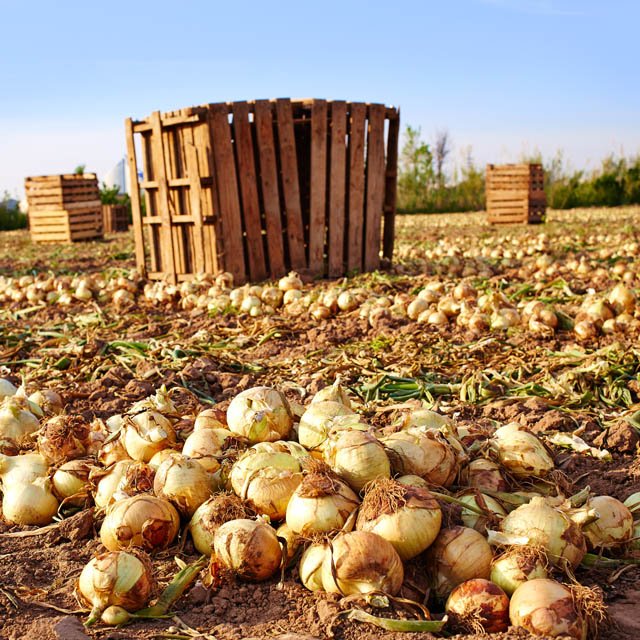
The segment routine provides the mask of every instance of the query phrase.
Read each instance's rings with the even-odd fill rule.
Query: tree
[[[75,168],[74,173],[76,175],[83,175],[85,171],[86,165],[84,164],[80,164]]]
[[[436,133],[435,150],[435,169],[438,186],[443,187],[445,182],[444,175],[444,164],[451,150],[451,143],[449,134],[447,130],[443,129]]]
[[[398,190],[399,208],[407,210],[415,210],[426,206],[431,185],[433,181],[433,158],[428,145],[421,140],[421,127],[414,128],[407,124],[405,131],[405,141],[401,152],[400,163],[400,169],[398,181]]]

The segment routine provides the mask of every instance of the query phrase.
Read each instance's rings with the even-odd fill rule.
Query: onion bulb
[[[10,438],[19,444],[25,442],[39,427],[39,419],[29,411],[25,410],[20,402],[13,396],[9,396],[0,402],[0,437],[6,438]]]
[[[3,487],[2,511],[6,520],[14,524],[27,525],[45,525],[51,522],[58,509],[58,502],[51,490],[51,482],[48,478],[40,477],[27,484],[18,483]]]
[[[125,421],[123,427],[122,440],[128,455],[135,460],[147,462],[159,451],[166,448],[171,448],[176,442],[175,433],[170,421],[163,415],[157,411],[148,409]]]
[[[321,570],[323,588],[328,592],[339,593],[346,595],[376,591],[383,591],[394,596],[400,590],[404,577],[403,565],[399,555],[388,541],[374,533],[363,531],[354,531],[339,535],[333,540],[325,554]]]
[[[554,580],[546,579],[534,579],[524,583],[515,590],[510,602],[509,613],[511,625],[521,627],[535,635],[555,637],[568,635],[576,640],[585,640],[587,630],[581,615],[577,612],[570,590]]]
[[[116,502],[107,509],[107,513],[100,531],[100,538],[103,545],[108,549],[113,551],[130,547],[140,547],[148,551],[166,548],[175,538],[178,532],[180,522],[178,513],[170,502],[147,494],[140,494]]]
[[[469,487],[481,490],[489,490],[499,492],[505,492],[507,487],[504,479],[497,464],[484,458],[478,458],[470,462],[466,471],[467,479],[467,483]]]
[[[324,459],[338,475],[348,482],[350,487],[358,492],[363,489],[365,485],[379,478],[388,478],[391,472],[389,460],[382,445],[375,437],[363,431],[355,430],[347,430],[335,440],[331,440],[324,452]]]
[[[492,441],[496,448],[500,462],[510,473],[517,477],[527,477],[533,475],[537,477],[543,476],[554,468],[553,461],[540,440],[535,436],[521,429],[517,423],[510,423],[496,430]]]
[[[583,527],[582,531],[589,545],[593,549],[625,543],[633,536],[633,516],[628,508],[621,501],[609,496],[595,496],[586,502],[585,507],[593,509],[599,514],[599,518]]]
[[[41,408],[45,415],[61,414],[63,407],[63,401],[59,394],[51,390],[38,390],[29,396],[29,401],[35,403]]]
[[[0,479],[2,483],[2,487],[5,492],[12,484],[29,484],[38,478],[46,475],[48,471],[48,466],[42,455],[35,453],[29,453],[25,454],[12,456],[0,454]]]
[[[227,420],[229,428],[233,433],[246,437],[251,444],[266,441],[274,441],[287,438],[293,425],[293,415],[287,399],[280,391],[267,387],[255,387],[246,390],[235,396],[229,405],[227,412]]]
[[[288,504],[291,496],[303,479],[299,462],[294,456],[283,452],[265,452],[255,449],[248,449],[232,467],[230,478],[234,492],[242,499],[247,501],[251,508],[259,514],[268,516],[273,521],[281,520],[285,517]]]
[[[234,438],[233,433],[225,428],[200,428],[189,435],[183,446],[182,453],[196,460],[207,472],[214,473],[221,467],[217,457],[222,455],[225,442],[228,438]]]
[[[328,443],[328,437],[334,428],[344,426],[345,422],[338,419],[344,417],[348,417],[350,421],[358,422],[359,418],[351,408],[343,403],[332,400],[321,400],[316,402],[312,402],[301,417],[298,429],[298,440],[305,448],[323,450]]]
[[[133,554],[120,551],[111,551],[95,557],[84,567],[76,584],[76,592],[81,602],[93,608],[86,624],[93,624],[108,605],[117,605],[131,612],[141,609],[148,601],[152,594],[154,584],[149,561],[144,562]]]
[[[289,567],[298,556],[298,553],[304,543],[303,539],[294,532],[291,529],[285,521],[276,529],[276,534],[281,543],[286,543],[286,550],[285,567]]]
[[[194,545],[199,552],[209,556],[213,555],[213,544],[215,532],[221,525],[230,520],[246,518],[249,514],[242,500],[232,493],[222,492],[214,495],[196,509],[190,521],[189,526]]]
[[[298,275],[295,271],[291,271],[288,275],[281,278],[278,283],[278,288],[285,292],[291,290],[301,290],[303,286],[302,280],[300,279]]]
[[[303,553],[300,559],[298,567],[298,571],[302,584],[308,589],[312,591],[320,591],[325,590],[322,581],[322,567],[325,557],[328,552],[328,545],[320,543],[313,543]]]
[[[614,310],[617,315],[625,312],[633,313],[635,306],[635,297],[631,289],[621,283],[618,283],[609,294],[608,299],[609,304]]]
[[[17,388],[8,380],[4,378],[0,378],[0,401],[6,397],[10,397],[16,394]]]
[[[493,560],[490,577],[491,581],[499,585],[510,597],[520,585],[529,580],[548,577],[546,553],[543,549],[530,545],[512,546],[503,554]]]
[[[349,516],[359,504],[358,496],[340,479],[336,476],[323,463],[314,460],[309,462],[307,467],[311,471],[305,475],[301,484],[296,488],[289,501],[286,512],[286,521],[292,531],[298,534],[307,536],[316,533],[323,533],[342,528],[345,524]]]
[[[491,521],[497,520],[501,517],[506,516],[506,512],[500,503],[490,496],[481,493],[477,491],[473,491],[458,497],[461,501],[483,511],[488,512],[488,515],[480,515],[474,510],[463,508],[461,514],[461,518],[464,526],[474,529],[484,535],[489,527],[491,529]]]
[[[446,597],[457,585],[474,578],[489,578],[492,557],[492,551],[487,541],[480,533],[467,527],[457,526],[450,528],[442,529],[428,552],[428,565],[430,569],[432,586],[437,596]]]
[[[329,401],[341,403],[351,410],[352,407],[351,402],[347,393],[340,383],[340,377],[337,375],[333,384],[322,389],[315,393],[312,399],[312,403],[324,401],[328,400]]]
[[[49,464],[56,464],[87,455],[90,441],[90,433],[91,429],[89,424],[81,415],[59,415],[51,418],[44,424],[38,435],[38,449]]]
[[[88,489],[90,485],[89,480],[89,476],[94,467],[90,460],[71,460],[58,468],[53,475],[52,479],[53,489],[57,497],[62,500],[84,493],[84,496],[79,496],[69,502],[76,506],[80,506],[84,504]]]
[[[193,430],[195,432],[202,429],[227,429],[226,417],[226,413],[218,409],[210,408],[202,411],[197,415],[194,423]]]
[[[222,524],[214,533],[214,548],[217,561],[243,579],[256,582],[266,580],[274,574],[282,562],[282,552],[274,529],[263,520],[235,519]]]
[[[476,578],[464,582],[456,587],[449,596],[445,608],[447,614],[455,625],[463,630],[471,632],[478,631],[482,633],[497,633],[506,631],[509,625],[509,599],[507,595],[499,586],[488,580],[480,578]]]
[[[528,544],[541,546],[546,550],[551,563],[560,564],[566,561],[572,569],[576,568],[582,560],[586,552],[586,542],[579,526],[574,522],[563,512],[548,505],[543,497],[533,497],[529,503],[521,506],[511,512],[501,523],[501,530],[507,534],[528,538]]]
[[[211,496],[213,489],[212,478],[198,462],[185,456],[174,456],[164,461],[158,468],[156,472],[153,487],[155,495],[172,503],[182,515],[190,518],[198,507]]]
[[[440,530],[442,516],[438,501],[425,489],[403,484],[392,479],[382,479],[375,483],[367,490],[357,518],[356,529],[375,533],[391,543],[402,560],[406,561],[418,555],[430,546],[436,538]]]

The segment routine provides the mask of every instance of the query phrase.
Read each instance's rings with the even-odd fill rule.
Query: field
[[[383,433],[410,411],[424,406],[451,418],[468,456],[475,457],[496,426],[514,421],[541,439],[553,456],[554,470],[547,477],[543,491],[571,496],[584,489],[623,500],[640,489],[640,465],[637,458],[640,424],[640,309],[632,298],[609,296],[617,284],[636,295],[640,289],[640,206],[550,212],[545,225],[489,228],[480,214],[422,215],[398,217],[394,263],[385,270],[336,281],[302,282],[302,296],[285,307],[256,303],[239,309],[221,293],[208,295],[212,280],[177,289],[145,286],[135,278],[132,234],[109,234],[104,241],[61,246],[32,246],[25,231],[0,232],[0,324],[0,375],[29,390],[52,389],[64,399],[65,413],[106,420],[167,386],[187,434],[197,412],[213,406],[224,409],[238,393],[261,384],[285,393],[298,417],[316,392],[339,379],[355,401],[364,422]],[[429,638],[430,634],[387,631],[337,615],[356,605],[381,617],[406,618],[407,607],[376,609],[360,600],[305,589],[293,567],[279,586],[279,575],[257,584],[228,579],[216,588],[192,587],[171,609],[178,618],[141,621],[119,629],[97,625],[86,631],[70,617],[81,611],[73,587],[84,565],[103,549],[99,537],[101,510],[83,511],[63,509],[60,523],[44,531],[0,521],[0,639],[37,638],[202,638],[224,640],[247,638]],[[612,621],[601,625],[600,637],[609,640],[640,637],[638,553],[630,540],[594,551],[574,572],[577,582],[600,589]],[[176,557],[189,564],[200,557],[187,533],[171,546],[152,554],[154,573],[163,588],[177,571]],[[402,596],[428,605],[435,617],[443,613],[443,604],[430,600],[424,553],[406,563]],[[462,456],[454,480],[438,491],[455,496],[465,487]],[[441,502],[446,526],[460,524],[461,508],[456,503]],[[509,491],[543,489],[508,474]],[[525,631],[511,629],[488,637],[504,640],[529,637]],[[578,453],[579,440],[561,437],[573,434],[593,449]],[[84,276],[89,295],[76,295]],[[351,291],[348,306],[337,297]],[[52,282],[36,291],[36,282]]]

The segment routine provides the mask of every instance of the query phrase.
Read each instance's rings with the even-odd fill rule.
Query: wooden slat
[[[177,169],[175,156],[174,135],[175,131],[166,129],[162,126],[162,136],[164,167],[166,174],[166,179],[167,193],[169,208],[169,220],[172,239],[173,259],[176,273],[183,273],[186,271],[185,264],[185,255],[180,226],[174,223],[174,217],[180,213],[178,204],[179,196],[176,190],[172,190],[168,189],[168,181],[177,177]]]
[[[260,179],[265,219],[268,252],[269,272],[274,277],[284,274],[286,270],[284,261],[283,238],[278,190],[278,180],[273,131],[272,111],[270,102],[266,100],[256,100],[255,105],[256,133],[260,165]]]
[[[187,176],[190,181],[189,193],[191,209],[191,215],[193,219],[193,235],[194,267],[196,273],[204,273],[206,270],[205,265],[203,224],[201,206],[201,185],[196,148],[193,142],[193,134],[191,130],[187,130],[185,144],[186,166]]]
[[[350,271],[356,269],[362,272],[363,266],[364,201],[365,187],[364,171],[365,165],[364,157],[366,116],[366,103],[352,103],[350,109],[349,144],[349,184],[348,207],[348,234],[347,267]]]
[[[395,227],[397,184],[398,143],[400,124],[400,115],[398,112],[398,117],[390,120],[388,131],[385,175],[386,177],[385,186],[383,239],[383,254],[386,259],[392,260],[395,238]]]
[[[158,212],[163,222],[160,230],[162,267],[170,284],[176,282],[176,266],[174,260],[174,250],[170,214],[166,171],[164,157],[162,131],[159,111],[155,111],[151,117],[152,127],[151,142],[151,155],[150,162],[153,168],[154,179],[158,182]]]
[[[345,101],[334,101],[331,106],[330,162],[329,175],[329,213],[328,236],[328,274],[330,278],[337,277],[344,273],[344,244],[345,210],[346,156],[347,113]]]
[[[310,159],[311,169],[309,229],[308,256],[309,269],[313,275],[321,275],[324,271],[324,254],[326,215],[327,148],[328,113],[326,100],[314,100],[311,107],[311,150]]]
[[[224,240],[224,261],[225,269],[232,273],[237,283],[245,282],[246,276],[244,255],[242,222],[234,155],[232,145],[226,105],[222,104],[211,104],[209,112],[216,179],[220,203],[220,210]]]
[[[304,243],[304,231],[303,227],[296,151],[291,103],[288,97],[276,100],[276,121],[278,133],[283,192],[287,225],[287,233],[290,261],[293,269],[305,269],[307,265]]]
[[[252,281],[262,281],[268,276],[265,261],[257,186],[255,164],[251,126],[249,120],[249,108],[247,102],[233,102],[233,125],[235,146],[242,201],[242,207],[247,244],[249,274]]]
[[[384,196],[384,123],[385,107],[381,104],[374,104],[369,107],[369,121],[367,145],[367,167],[366,171],[367,183],[365,228],[364,263],[365,271],[372,271],[378,268],[380,264],[381,224],[381,219]]]

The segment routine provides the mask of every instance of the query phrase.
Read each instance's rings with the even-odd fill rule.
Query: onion
[[[489,460],[483,458],[479,458],[470,462],[467,471],[467,483],[469,487],[481,490],[489,490],[499,492],[505,492],[507,487],[506,483],[500,472],[499,466],[495,463]]]
[[[400,590],[404,577],[404,569],[399,555],[390,543],[374,533],[363,531],[354,531],[336,536],[325,555],[321,570],[323,588],[327,591],[347,595],[358,593],[367,593],[371,591],[383,591],[393,596]]]
[[[77,494],[84,493],[84,496],[79,496],[69,502],[76,507],[83,505],[88,494],[89,482],[89,476],[91,472],[96,467],[89,460],[72,460],[60,466],[55,472],[52,478],[53,488],[55,494],[61,500],[71,498]]]
[[[51,490],[51,483],[48,478],[40,477],[28,484],[14,483],[7,486],[3,484],[3,492],[2,509],[5,519],[11,523],[23,525],[45,525],[51,522],[58,509],[58,502]]]
[[[513,547],[493,560],[490,577],[491,581],[498,585],[510,596],[522,584],[528,580],[540,578],[548,578],[546,552],[538,547],[527,545]]]
[[[385,447],[394,451],[400,459],[402,473],[421,476],[436,485],[447,486],[452,483],[456,476],[458,468],[455,454],[452,448],[441,435],[430,431],[426,432],[420,429],[415,428],[394,433],[381,439]]]
[[[333,384],[322,389],[315,394],[312,399],[312,404],[317,402],[328,401],[337,402],[342,404],[351,410],[352,408],[351,402],[347,393],[340,383],[340,377],[337,375]]]
[[[298,534],[307,536],[316,533],[323,533],[342,528],[350,515],[359,504],[359,500],[356,494],[325,465],[318,461],[309,461],[307,468],[312,471],[305,475],[302,482],[293,493],[287,506],[286,515],[286,521],[292,531]]]
[[[274,574],[282,562],[282,552],[274,529],[263,520],[235,519],[222,524],[214,533],[214,548],[217,562],[231,570],[241,578],[256,582],[266,580]]]
[[[51,390],[38,390],[29,396],[28,400],[38,405],[46,415],[58,414],[62,412],[63,406],[63,401],[59,394]]]
[[[213,489],[211,477],[198,462],[185,456],[174,456],[161,463],[156,472],[153,486],[154,492],[157,497],[166,499],[174,505],[182,515],[191,518],[196,509],[211,496]]]
[[[26,442],[31,434],[37,430],[39,426],[38,418],[29,411],[22,408],[21,403],[12,396],[7,396],[0,403],[0,437],[9,438],[15,441],[20,445]]]
[[[315,543],[309,546],[302,554],[298,567],[298,574],[303,585],[308,589],[312,591],[321,591],[325,589],[322,582],[322,567],[325,557],[328,552],[328,544]]]
[[[484,535],[491,526],[493,520],[498,520],[500,516],[506,516],[506,512],[499,502],[490,496],[483,494],[478,491],[474,491],[457,497],[463,502],[484,511],[488,511],[490,515],[480,515],[475,511],[469,509],[463,508],[461,514],[461,518],[464,525],[475,530]]]
[[[595,496],[586,502],[585,507],[595,510],[599,515],[598,519],[582,528],[582,532],[591,548],[607,547],[620,544],[629,541],[633,534],[633,516],[627,506],[615,498],[608,496]]]
[[[317,449],[321,451],[327,446],[330,433],[337,427],[344,427],[344,425],[359,421],[359,418],[352,409],[341,402],[329,400],[323,400],[316,402],[312,402],[301,417],[298,429],[298,441],[307,449]],[[349,421],[340,421],[341,417],[349,417]]]
[[[90,442],[90,425],[81,415],[59,415],[51,418],[45,423],[39,433],[38,440],[38,449],[49,464],[56,464],[87,455]]]
[[[48,466],[42,455],[35,453],[28,453],[26,454],[11,456],[0,454],[0,478],[3,490],[5,490],[13,484],[29,484],[38,478],[46,475],[48,471]]]
[[[378,481],[368,489],[360,509],[356,524],[356,529],[376,533],[392,544],[401,559],[405,561],[415,557],[431,545],[439,533],[442,517],[439,505],[433,496],[425,489],[403,484],[390,479],[383,479]]]
[[[285,292],[291,290],[301,290],[303,286],[302,280],[300,279],[298,275],[295,271],[291,271],[288,275],[281,278],[278,283],[278,287]]]
[[[214,535],[217,529],[223,524],[228,521],[247,517],[249,514],[241,499],[234,494],[227,492],[223,492],[214,495],[196,509],[190,521],[189,526],[194,545],[199,552],[209,556],[213,554]]]
[[[270,287],[265,287],[262,292],[261,297],[262,301],[266,304],[275,308],[279,307],[283,301],[284,291],[281,289],[272,286]]]
[[[111,551],[95,557],[84,567],[76,584],[76,592],[81,602],[93,607],[86,625],[94,623],[108,605],[117,605],[128,611],[133,612],[142,608],[148,601],[151,596],[154,585],[150,564],[129,553],[118,551]]]
[[[114,503],[108,509],[100,531],[100,538],[103,545],[108,549],[113,551],[130,547],[140,547],[149,551],[166,548],[175,538],[179,529],[179,516],[172,504],[165,500],[146,494],[140,494]]]
[[[153,457],[149,460],[148,465],[151,469],[155,472],[162,463],[171,458],[182,458],[184,454],[175,449],[162,449],[153,455]]]
[[[193,431],[196,432],[202,429],[223,429],[227,430],[226,413],[218,409],[210,408],[202,411],[198,414],[194,422]]]
[[[105,507],[110,503],[113,495],[117,488],[120,481],[124,476],[127,468],[134,463],[131,459],[120,461],[107,468],[105,471],[95,470],[91,475],[91,479],[96,485],[94,496],[95,504],[99,507]]]
[[[512,474],[517,477],[527,477],[531,475],[540,477],[554,469],[554,463],[540,440],[528,432],[520,430],[520,426],[516,423],[510,423],[496,430],[492,442],[496,448],[500,462]]]
[[[576,611],[572,595],[569,589],[554,580],[546,579],[534,579],[524,583],[516,589],[511,599],[509,610],[511,625],[522,627],[535,635],[555,637],[567,634],[576,640],[584,640],[587,631],[581,615]]]
[[[337,298],[337,305],[340,310],[348,312],[348,311],[352,311],[357,308],[358,304],[356,297],[352,293],[348,291],[343,291]]]
[[[230,403],[227,412],[227,420],[229,428],[232,432],[245,437],[252,443],[267,441],[273,441],[288,437],[293,425],[293,415],[287,399],[280,391],[267,387],[256,387],[244,391],[237,395]]]
[[[294,532],[291,529],[285,521],[277,528],[276,533],[277,537],[286,544],[286,550],[285,567],[289,567],[297,557],[303,543],[303,539]]]
[[[506,631],[509,625],[509,599],[506,593],[497,585],[486,579],[477,578],[461,583],[450,594],[445,607],[446,612],[454,624],[466,631],[485,633],[497,633]]]
[[[451,419],[436,412],[426,409],[420,409],[409,412],[405,417],[402,424],[402,429],[406,430],[416,427],[427,429],[439,429],[443,427],[448,427],[452,423]]]
[[[407,307],[407,316],[413,320],[417,320],[420,315],[425,312],[429,311],[430,307],[430,303],[422,297],[418,297],[413,300]]]
[[[428,484],[422,477],[415,475],[408,474],[396,478],[396,481],[402,484],[425,489],[428,489]]]
[[[8,380],[4,378],[0,378],[0,400],[6,397],[10,397],[16,394],[17,388]]]
[[[254,449],[248,449],[232,467],[230,478],[234,491],[241,499],[246,500],[257,513],[268,516],[273,521],[281,520],[285,517],[288,504],[292,494],[302,481],[302,474],[299,462],[294,456],[283,452],[264,452]]]
[[[234,437],[232,432],[224,428],[200,428],[189,435],[183,446],[182,453],[196,460],[207,472],[214,473],[221,467],[217,457],[223,454],[223,446],[227,438]]]
[[[430,570],[432,586],[437,596],[446,597],[457,585],[474,578],[489,578],[492,557],[491,549],[487,541],[479,532],[466,527],[457,526],[450,528],[442,529],[428,552],[428,566]]]
[[[357,430],[353,431],[349,430],[345,432],[334,441],[330,441],[328,446],[324,451],[324,458],[334,471],[344,479],[357,492],[363,489],[366,484],[377,479],[390,476],[390,463],[383,446],[377,439],[368,433]]]
[[[635,492],[625,499],[623,504],[629,509],[632,514],[634,514],[640,510],[640,492]]]
[[[582,560],[586,552],[586,544],[585,539],[578,525],[562,512],[548,505],[544,498],[534,496],[529,503],[521,506],[510,513],[501,523],[501,529],[506,534],[526,537],[529,544],[541,546],[547,551],[549,559],[553,564],[559,564],[566,561],[572,569],[576,568]]]
[[[124,422],[122,435],[123,443],[129,456],[135,460],[147,462],[159,451],[166,448],[171,448],[176,442],[175,433],[170,421],[163,415],[157,411],[149,409]]]

